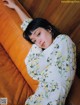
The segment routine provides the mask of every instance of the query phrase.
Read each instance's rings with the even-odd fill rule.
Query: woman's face
[[[51,33],[51,30],[45,30],[44,28],[38,27],[40,28],[35,29],[29,37],[30,37],[31,41],[41,48],[46,49],[47,48],[52,44],[53,40]]]

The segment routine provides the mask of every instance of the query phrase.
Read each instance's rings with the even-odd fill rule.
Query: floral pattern
[[[25,63],[27,67],[29,75],[34,79],[39,81],[39,83],[38,87],[33,95],[28,98],[25,103],[25,105],[63,105],[65,104],[65,100],[72,84],[72,82],[74,78],[76,67],[76,49],[75,45],[72,41],[69,36],[60,34],[60,35],[56,37],[52,44],[46,49],[44,51],[34,44],[31,49],[28,55],[25,60]]]
[[[22,30],[25,31],[27,27],[32,20],[33,19],[29,18],[25,20],[21,25]]]

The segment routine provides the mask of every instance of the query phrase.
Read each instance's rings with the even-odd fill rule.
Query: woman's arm
[[[26,19],[30,19],[29,18],[19,7],[15,4],[14,0],[1,0],[5,3],[3,4],[10,8],[15,10],[19,16],[21,18],[22,22],[26,20]]]

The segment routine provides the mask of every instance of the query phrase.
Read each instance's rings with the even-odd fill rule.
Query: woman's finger
[[[1,0],[4,2],[10,2],[7,0]]]
[[[1,0],[5,3],[10,3],[6,0]]]

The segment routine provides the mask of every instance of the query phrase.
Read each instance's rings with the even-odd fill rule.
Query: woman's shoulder
[[[65,34],[60,34],[55,38],[55,42],[61,43],[65,44],[63,43],[69,43],[67,42],[74,43],[70,37],[69,35]]]
[[[56,37],[58,40],[65,41],[63,40],[67,41],[70,40],[68,41],[72,41],[72,40],[69,35],[65,34],[60,34]]]
[[[56,37],[59,38],[64,39],[62,38],[66,39],[64,38],[69,39],[67,38],[72,39],[68,36],[70,35],[64,34],[60,34]]]

